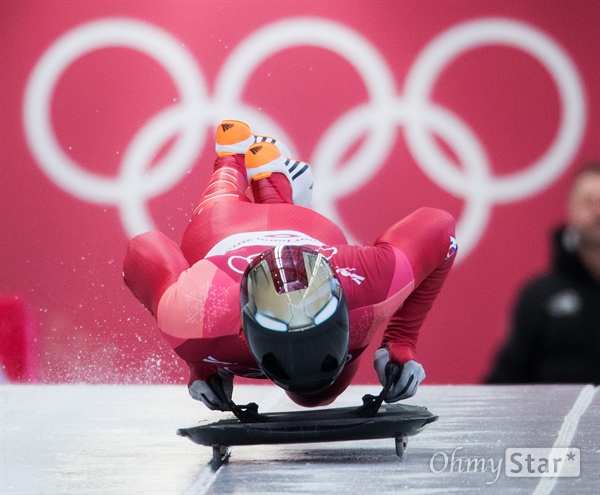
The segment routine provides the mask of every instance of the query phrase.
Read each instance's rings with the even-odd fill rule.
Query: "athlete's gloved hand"
[[[396,382],[391,386],[389,391],[385,398],[385,402],[390,403],[396,402],[414,396],[420,383],[425,379],[425,372],[421,364],[413,360],[411,360],[401,365],[402,371]],[[386,379],[386,375],[385,371],[386,365],[390,360],[390,355],[387,347],[381,347],[375,352],[374,359],[374,368],[382,385],[385,385]]]
[[[232,400],[233,384],[233,374],[225,370],[219,369],[218,373],[206,381],[198,380],[194,381],[188,388],[191,397],[204,403],[209,409],[213,410],[230,411],[231,409],[229,404]]]

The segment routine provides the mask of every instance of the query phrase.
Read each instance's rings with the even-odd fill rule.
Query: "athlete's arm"
[[[378,238],[374,245],[386,243],[391,245],[402,253],[412,267],[415,287],[399,309],[394,313],[384,333],[382,344],[388,348],[391,361],[401,364],[416,359],[416,345],[421,327],[426,317],[442,287],[455,259],[456,248],[455,233],[455,219],[445,211],[431,208],[421,208],[391,227]]]
[[[178,245],[164,234],[156,231],[150,231],[132,238],[128,244],[123,267],[123,275],[125,283],[140,302],[156,316],[159,302],[164,293],[177,279],[181,273],[189,267]]]

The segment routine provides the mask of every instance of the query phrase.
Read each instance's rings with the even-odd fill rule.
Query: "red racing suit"
[[[160,331],[173,349],[190,367],[190,385],[196,380],[207,380],[221,368],[243,377],[264,378],[244,341],[241,326],[240,283],[243,272],[253,258],[267,249],[280,244],[304,245],[322,253],[336,271],[347,299],[350,323],[349,352],[344,370],[332,386],[309,398],[288,394],[294,401],[307,406],[329,403],[347,387],[357,370],[360,356],[377,334],[383,332],[382,344],[388,347],[391,360],[400,364],[416,359],[415,349],[420,327],[440,290],[455,258],[456,247],[454,218],[444,211],[431,208],[421,208],[390,227],[378,237],[372,246],[351,246],[335,224],[316,212],[293,204],[288,179],[281,173],[251,183],[254,202],[246,193],[248,185],[242,154],[217,158],[212,178],[200,201],[201,205],[185,232],[180,246],[161,232],[153,231],[134,237],[129,242],[124,264],[124,280],[132,292],[155,317]]]

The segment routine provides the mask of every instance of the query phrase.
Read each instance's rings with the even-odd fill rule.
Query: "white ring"
[[[26,135],[31,149],[42,168],[55,183],[75,196],[88,201],[132,206],[131,197],[140,195],[141,191],[147,189],[155,194],[164,191],[166,186],[178,181],[188,168],[202,143],[200,111],[207,96],[201,90],[206,86],[196,69],[195,61],[176,40],[166,33],[148,24],[137,21],[121,19],[111,19],[91,22],[74,29],[66,34],[50,47],[37,64],[29,80],[25,95],[24,116]],[[51,97],[58,80],[69,64],[86,53],[108,46],[122,46],[139,50],[152,57],[172,75],[181,97],[176,109],[178,129],[187,131],[169,150],[158,165],[146,176],[138,173],[134,181],[111,179],[87,172],[76,163],[62,150],[54,133],[51,122]],[[133,234],[153,227],[142,205],[137,206],[124,212],[124,216],[129,218],[128,231]],[[127,170],[147,168],[151,161],[135,163],[139,153],[126,152],[127,159],[121,171],[127,179]],[[174,112],[171,108],[153,119],[163,118],[169,121],[158,125],[174,134],[173,123]],[[152,147],[164,144],[150,139],[135,149],[140,150],[144,145]],[[141,132],[133,142],[138,142],[146,134],[157,134],[150,130]]]
[[[557,137],[542,157],[522,171],[506,177],[491,177],[485,187],[487,192],[495,202],[511,202],[541,191],[556,179],[569,164],[580,143],[585,125],[585,106],[582,86],[575,67],[563,49],[552,39],[531,26],[517,21],[493,18],[476,20],[460,24],[446,31],[435,39],[422,51],[408,75],[406,83],[406,98],[414,107],[412,112],[413,118],[407,128],[407,141],[413,153],[420,146],[422,160],[418,164],[428,170],[428,175],[442,187],[449,187],[454,194],[462,195],[466,193],[458,170],[449,163],[431,135],[426,135],[420,117],[431,106],[430,97],[433,86],[441,71],[457,56],[476,47],[493,44],[506,45],[523,50],[544,65],[556,83],[563,112]]]

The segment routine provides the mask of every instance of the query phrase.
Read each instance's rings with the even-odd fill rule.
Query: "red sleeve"
[[[123,275],[125,283],[140,302],[155,315],[161,298],[167,288],[176,281],[181,272],[190,267],[177,244],[161,232],[151,231],[137,236],[129,241],[124,262]]]
[[[393,226],[377,239],[376,244],[386,243],[401,251],[408,259],[413,269],[415,281],[415,288],[397,311],[393,315],[384,333],[382,344],[389,348],[392,362],[404,363],[417,357],[415,349],[421,326],[441,289],[454,261],[456,252],[455,229],[455,219],[444,211],[431,208],[421,208]]]

